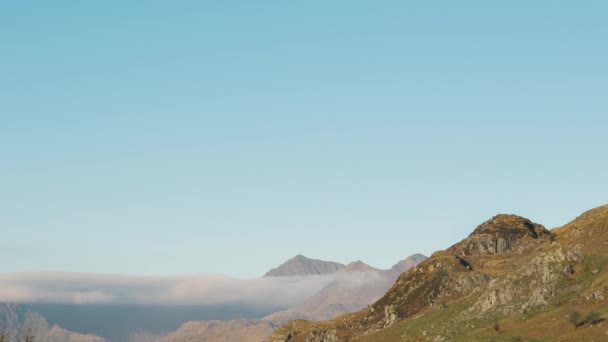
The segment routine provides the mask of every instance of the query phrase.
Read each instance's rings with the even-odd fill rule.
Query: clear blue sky
[[[480,223],[498,212],[517,213],[552,228],[565,223],[586,209],[608,202],[608,5],[603,1],[462,1],[456,2],[416,1],[181,1],[4,1],[0,11],[0,271],[57,270],[165,275],[198,272],[217,272],[240,276],[256,276],[296,254],[344,262],[360,259],[383,269],[414,252],[430,253],[459,241]]]

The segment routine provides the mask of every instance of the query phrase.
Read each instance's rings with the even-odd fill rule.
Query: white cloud
[[[278,277],[251,279],[241,279],[215,274],[202,274],[174,277],[143,277],[119,275],[54,272],[37,272],[33,273],[10,273],[0,275],[0,302],[17,302],[21,303],[34,302],[76,304],[152,304],[183,305],[247,304],[267,306],[294,306],[305,300],[336,279],[337,275],[290,277]]]

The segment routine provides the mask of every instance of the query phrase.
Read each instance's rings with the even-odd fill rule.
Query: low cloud
[[[319,276],[285,277],[275,277],[251,279],[241,279],[215,274],[202,274],[174,277],[143,277],[119,275],[54,272],[36,272],[34,273],[12,273],[0,275],[0,302],[80,304],[203,305],[242,304],[261,306],[287,307],[297,305],[313,295],[325,286],[345,276],[336,274]],[[352,278],[358,282],[363,280]]]

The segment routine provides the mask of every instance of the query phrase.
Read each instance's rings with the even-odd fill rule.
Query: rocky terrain
[[[550,230],[527,219],[514,215],[498,215],[478,226],[467,238],[445,250],[437,252],[414,268],[402,274],[386,294],[372,305],[360,311],[340,316],[331,321],[319,322],[300,320],[291,321],[274,332],[268,341],[313,342],[354,341],[378,341],[511,340],[535,339],[552,340],[605,340],[608,335],[608,325],[604,324],[608,309],[604,298],[608,293],[608,270],[605,266],[608,261],[608,205],[588,211],[564,226]]]

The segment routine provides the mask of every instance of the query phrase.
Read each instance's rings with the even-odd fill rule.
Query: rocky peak
[[[497,254],[510,251],[520,240],[528,238],[534,240],[549,235],[549,231],[543,226],[520,216],[509,214],[499,214],[486,221],[480,225],[464,240],[460,243],[451,247],[448,251],[460,255],[474,255]]]
[[[366,264],[360,260],[356,261],[348,264],[340,271],[343,272],[356,272],[375,271],[380,271]]]
[[[534,223],[528,219],[512,214],[499,214],[484,222],[475,229],[472,234],[486,234],[490,233],[511,234],[516,234],[522,236],[527,235],[535,239],[544,234],[548,233],[546,229],[542,225]]]
[[[344,267],[344,265],[339,263],[308,258],[300,254],[299,254],[277,267],[272,269],[264,275],[264,277],[279,276],[289,276],[312,275],[330,274],[338,271]]]

